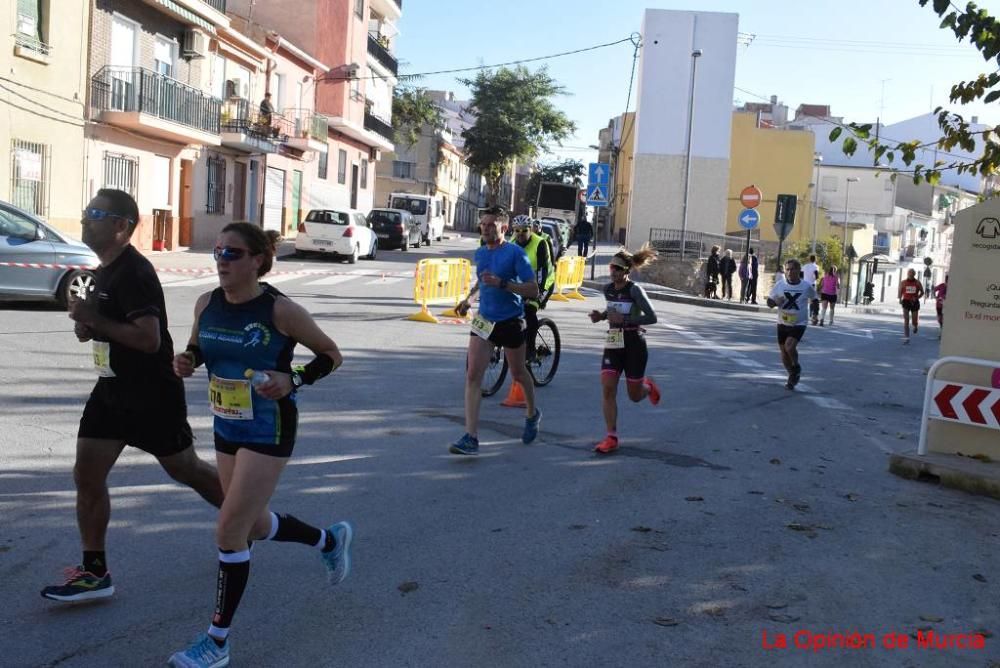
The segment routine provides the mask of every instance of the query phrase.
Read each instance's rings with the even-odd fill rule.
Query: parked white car
[[[365,215],[359,211],[351,209],[312,209],[303,222],[299,224],[294,246],[297,255],[304,256],[310,253],[324,254],[346,259],[353,265],[362,256],[368,259],[375,259],[378,247],[376,235],[370,227]]]

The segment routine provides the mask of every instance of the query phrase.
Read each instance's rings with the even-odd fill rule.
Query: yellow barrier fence
[[[421,307],[421,311],[406,318],[420,322],[439,323],[438,319],[428,309],[428,304],[449,304],[453,306],[440,315],[448,317],[460,317],[454,308],[468,294],[471,284],[471,264],[469,260],[456,258],[421,259],[415,269],[414,284],[414,299]]]
[[[569,257],[565,256],[559,259],[556,270],[555,289],[549,301],[567,302],[571,299],[582,300],[586,299],[578,291],[583,284],[586,261],[586,257]],[[570,292],[562,294],[566,289]]]

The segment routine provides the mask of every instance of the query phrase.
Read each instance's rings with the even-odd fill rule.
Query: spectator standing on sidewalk
[[[719,299],[717,289],[720,271],[720,255],[719,257],[720,246],[714,245],[711,250],[710,256],[707,261],[707,267],[706,272],[707,276],[705,292],[705,298]]]
[[[759,275],[759,262],[757,257],[753,248],[749,248],[748,287],[747,302],[756,305],[757,290]]]
[[[738,270],[738,274],[740,281],[740,304],[745,303],[748,290],[749,280],[749,256],[745,254],[739,263]]]
[[[577,245],[578,256],[585,257],[589,254],[589,245],[593,237],[593,226],[584,216],[577,224],[575,230]]]
[[[722,257],[720,261],[720,272],[722,280],[722,297],[731,301],[733,296],[733,284],[732,286],[733,275],[737,270],[737,266],[736,262],[733,258],[733,254],[731,249],[727,249]]]
[[[816,255],[812,253],[809,257],[809,262],[802,266],[802,279],[814,285],[818,293],[819,285],[819,277],[820,271],[816,261]],[[820,302],[818,296],[810,302],[810,308],[811,324],[814,325],[818,324],[818,319],[820,308]]]

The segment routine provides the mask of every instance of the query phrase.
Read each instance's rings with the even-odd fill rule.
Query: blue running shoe
[[[458,440],[451,445],[448,451],[454,454],[465,455],[478,455],[479,451],[479,446],[478,439],[466,433]]]
[[[327,530],[333,537],[335,541],[334,549],[327,552],[321,552],[321,557],[328,571],[328,580],[332,585],[336,585],[343,581],[349,574],[351,566],[350,548],[353,537],[353,528],[349,522],[343,521],[331,526]]]
[[[538,429],[542,416],[542,412],[536,408],[535,415],[530,418],[526,418],[525,425],[522,437],[522,442],[525,444],[531,444],[536,438],[538,433]]]
[[[172,655],[168,661],[168,666],[175,668],[222,668],[229,665],[230,661],[228,638],[221,647],[206,633],[200,635],[190,647],[182,652],[178,652]]]

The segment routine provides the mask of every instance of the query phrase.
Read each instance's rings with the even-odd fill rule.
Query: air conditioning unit
[[[208,52],[208,47],[209,39],[207,34],[201,31],[190,28],[184,31],[182,50],[182,56],[189,59],[205,57]]]
[[[371,161],[377,161],[381,160],[381,152],[379,149],[372,147],[374,148],[370,148],[369,157]]]

